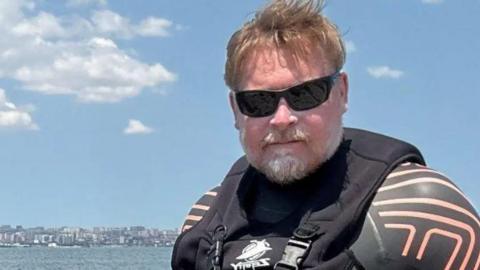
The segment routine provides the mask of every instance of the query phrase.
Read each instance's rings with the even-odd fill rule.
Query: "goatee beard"
[[[286,185],[294,183],[306,177],[315,171],[325,162],[333,156],[341,142],[343,137],[343,126],[340,121],[340,124],[332,129],[326,142],[326,146],[323,151],[315,162],[311,163],[289,153],[277,153],[275,157],[268,160],[258,161],[252,159],[250,150],[246,147],[245,140],[245,133],[243,129],[240,130],[240,140],[246,154],[247,159],[251,165],[261,172],[272,182],[281,185]],[[310,138],[305,132],[298,128],[293,128],[284,132],[270,131],[265,137],[262,142],[263,146],[273,143],[291,141],[306,141]]]

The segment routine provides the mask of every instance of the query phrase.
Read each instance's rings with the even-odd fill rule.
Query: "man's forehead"
[[[311,50],[309,55],[299,55],[294,52],[283,49],[262,48],[254,51],[246,58],[239,86],[239,90],[262,89],[268,89],[273,90],[286,88],[310,79],[328,74],[328,62],[323,56],[322,50]]]

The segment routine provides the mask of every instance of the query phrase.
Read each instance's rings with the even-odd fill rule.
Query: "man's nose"
[[[282,99],[280,100],[276,111],[273,115],[270,121],[270,124],[278,129],[283,130],[296,123],[298,120],[297,116],[293,113],[293,111],[288,105],[284,98],[280,98]]]

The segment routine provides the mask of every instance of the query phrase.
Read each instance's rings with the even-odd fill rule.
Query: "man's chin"
[[[308,167],[306,163],[302,160],[298,158],[293,156],[288,155],[281,157],[277,158],[266,161],[257,168],[260,171],[272,182],[282,185],[287,185],[295,182],[304,178],[311,173],[313,169]]]

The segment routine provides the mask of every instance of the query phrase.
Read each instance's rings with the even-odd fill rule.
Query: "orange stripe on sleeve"
[[[375,206],[389,205],[400,204],[429,204],[447,208],[466,215],[476,222],[478,226],[480,226],[480,222],[476,216],[472,213],[466,209],[454,204],[441,200],[429,198],[401,198],[399,199],[394,199],[388,200],[378,201],[371,203]]]
[[[383,225],[387,228],[400,229],[407,229],[409,232],[409,234],[402,253],[402,256],[407,256],[412,243],[416,232],[416,228],[413,225],[409,224],[387,224]]]
[[[186,220],[200,221],[202,218],[202,216],[190,215],[189,214],[186,218]]]
[[[197,209],[208,211],[210,207],[205,205],[197,204],[196,204],[192,206],[192,208]]]
[[[413,217],[417,218],[430,220],[435,221],[446,224],[466,230],[470,236],[470,242],[464,259],[461,265],[460,270],[465,270],[466,267],[472,255],[475,242],[475,233],[472,227],[469,225],[460,221],[446,217],[433,214],[429,213],[413,211],[383,211],[378,214],[383,217]]]
[[[436,234],[442,235],[456,240],[457,242],[454,249],[444,270],[450,270],[451,267],[460,249],[461,245],[463,241],[461,236],[457,234],[447,231],[436,228],[429,230],[426,234],[423,240],[416,258],[419,260],[421,260],[423,256],[424,252],[431,237],[431,235]]]

